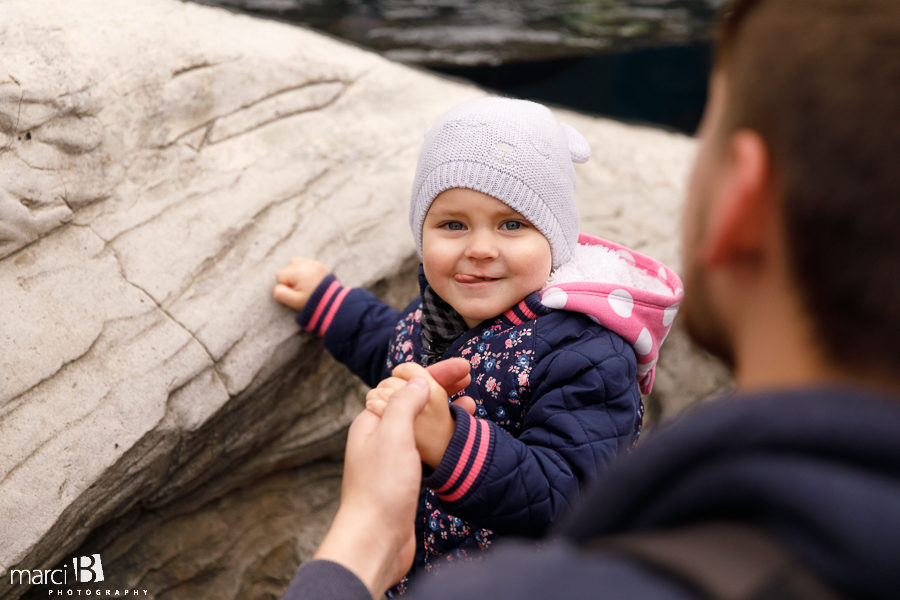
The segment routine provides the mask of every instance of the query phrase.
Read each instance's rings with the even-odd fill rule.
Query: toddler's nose
[[[492,259],[498,257],[498,247],[494,235],[490,232],[482,230],[475,230],[470,234],[466,248],[466,257],[475,260],[479,260]]]

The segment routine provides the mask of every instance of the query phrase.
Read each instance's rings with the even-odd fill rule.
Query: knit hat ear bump
[[[588,161],[592,154],[589,143],[575,128],[565,123],[560,124],[565,131],[567,138],[572,161],[576,163],[584,163]]]
[[[558,122],[549,109],[535,102],[497,97],[485,97],[466,102],[453,108],[437,119],[426,133],[417,168],[412,192],[409,219],[419,255],[422,251],[422,226],[431,203],[441,192],[454,188],[472,189],[497,198],[524,216],[547,238],[551,248],[553,268],[569,260],[578,238],[578,217],[575,199],[575,175],[573,161],[585,162],[591,154],[586,139],[573,128]]]

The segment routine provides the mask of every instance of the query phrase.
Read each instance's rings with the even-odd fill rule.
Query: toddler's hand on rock
[[[289,264],[276,274],[277,283],[273,289],[273,296],[275,300],[298,311],[303,309],[307,303],[311,295],[322,281],[330,272],[329,268],[321,262],[307,258],[299,257],[291,260]]]

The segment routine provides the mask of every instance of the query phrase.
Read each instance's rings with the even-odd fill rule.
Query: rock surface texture
[[[437,113],[482,91],[420,72],[308,31],[174,0],[119,3],[100,0],[2,0],[0,45],[0,598],[47,597],[48,587],[11,581],[12,569],[60,569],[75,556],[100,553],[106,581],[88,588],[138,589],[155,598],[262,598],[279,596],[297,564],[311,554],[336,506],[345,427],[362,405],[361,386],[295,326],[292,314],[269,296],[275,271],[295,255],[315,256],[331,265],[346,284],[373,286],[396,306],[414,295],[415,253],[406,220],[408,191],[422,134]],[[590,139],[596,155],[579,169],[584,231],[629,243],[676,266],[680,204],[693,143],[685,137],[564,113]],[[692,351],[677,330],[664,350],[652,403],[664,416],[728,383],[720,368]]]

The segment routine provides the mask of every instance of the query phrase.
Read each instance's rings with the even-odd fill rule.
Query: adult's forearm
[[[403,565],[398,575],[397,557],[401,550],[393,541],[395,537],[381,532],[381,528],[371,526],[380,522],[381,517],[374,512],[368,512],[365,507],[352,509],[341,506],[312,560],[299,568],[283,598],[285,600],[345,598],[351,600],[381,597],[387,588],[399,579],[407,565]]]
[[[414,545],[413,530],[410,523],[409,540],[404,542],[405,537],[396,535],[396,527],[391,527],[389,518],[379,512],[373,503],[343,506],[339,509],[328,532],[314,555],[313,559],[330,561],[340,564],[355,575],[365,586],[372,597],[381,597],[387,589],[399,579],[409,566],[405,564],[398,567],[398,557],[409,542]]]
[[[362,581],[351,571],[342,565],[332,561],[316,559],[303,564],[296,572],[288,588],[281,600],[372,600],[371,593]]]

